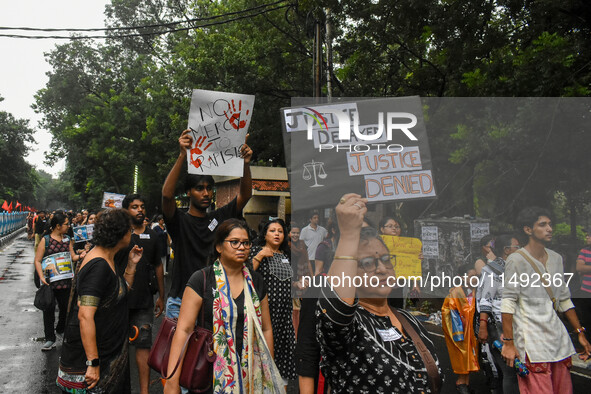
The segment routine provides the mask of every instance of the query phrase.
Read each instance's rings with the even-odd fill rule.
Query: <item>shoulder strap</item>
[[[435,393],[440,393],[442,385],[441,377],[435,360],[417,332],[410,323],[407,318],[395,309],[391,307],[392,311],[403,327],[404,331],[410,336],[422,359],[427,371],[432,390]]]
[[[45,235],[44,237],[45,245],[46,252],[47,250],[48,249],[50,240],[49,241],[50,235]]]
[[[540,280],[542,280],[542,274],[539,269],[536,263],[529,258],[523,251],[519,250],[516,252],[519,253],[532,267],[540,277]],[[553,305],[553,309],[558,312],[558,304],[556,299],[554,296],[552,289],[548,286],[545,286],[543,283],[543,287],[547,293],[551,300]]]
[[[497,260],[494,260],[488,263],[487,264],[487,265],[492,272],[497,275],[501,275],[503,273],[503,269],[499,263],[498,264]]]

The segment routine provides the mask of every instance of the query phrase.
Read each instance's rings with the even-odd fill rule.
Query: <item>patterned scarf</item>
[[[216,260],[213,265],[216,283],[213,305],[213,328],[214,350],[216,357],[213,369],[213,380],[214,394],[266,393],[285,393],[284,383],[274,362],[263,336],[260,301],[254,287],[250,273],[247,267],[243,264],[244,292],[244,333],[236,333],[237,308],[232,298],[226,273],[220,262]],[[243,334],[243,343],[240,364],[237,357],[234,336]]]

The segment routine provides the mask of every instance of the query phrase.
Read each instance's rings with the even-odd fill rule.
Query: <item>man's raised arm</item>
[[[162,190],[162,208],[164,216],[168,219],[172,218],[176,210],[175,193],[176,185],[185,162],[186,162],[187,149],[190,149],[192,145],[192,138],[190,134],[190,129],[188,129],[183,131],[179,139],[179,146],[180,150],[179,155],[173,167],[169,173],[164,183]]]

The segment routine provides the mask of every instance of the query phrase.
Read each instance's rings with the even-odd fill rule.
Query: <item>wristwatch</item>
[[[87,360],[86,362],[86,366],[90,366],[95,367],[99,366],[99,358],[96,358],[92,360]]]

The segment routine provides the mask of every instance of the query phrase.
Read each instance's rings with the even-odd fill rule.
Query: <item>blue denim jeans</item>
[[[181,304],[182,300],[180,297],[170,297],[167,299],[166,306],[166,312],[165,316],[169,318],[173,318],[178,319]]]

